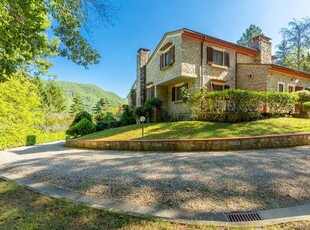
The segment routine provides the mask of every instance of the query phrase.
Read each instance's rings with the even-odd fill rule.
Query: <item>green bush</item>
[[[95,129],[96,133],[97,131],[101,131],[106,129],[115,128],[119,126],[118,122],[115,120],[100,120],[102,121],[97,121],[96,124]]]
[[[0,138],[0,150],[22,146],[30,145],[35,144],[45,143],[54,141],[63,140],[66,138],[65,132],[49,133],[45,133],[36,132],[36,133],[31,135],[27,135],[22,133],[18,135],[1,135]],[[30,138],[29,139],[30,136],[34,136]]]
[[[266,101],[269,109],[272,114],[275,114],[288,113],[292,110],[295,104],[297,103],[298,97],[297,95],[292,93],[276,92],[267,92],[266,95]]]
[[[302,110],[308,113],[310,113],[310,102],[306,102],[304,103],[302,108],[304,109]]]
[[[76,115],[74,120],[73,121],[71,125],[72,126],[80,122],[81,120],[86,119],[90,121],[91,122],[92,122],[92,118],[91,113],[90,115],[87,111],[83,111],[81,112],[80,112]]]
[[[146,116],[145,109],[144,111],[144,106],[138,106],[140,107],[136,107],[135,112],[135,113],[138,118],[142,116]]]
[[[190,101],[193,113],[193,118],[200,120],[225,121],[234,122],[255,120],[263,118],[262,113],[264,106],[268,106],[273,117],[276,114],[287,113],[291,110],[297,101],[298,97],[297,95],[287,93],[269,92],[258,92],[254,91],[229,89],[222,91],[200,92],[192,96]]]
[[[128,106],[129,105],[123,105],[124,109],[120,119],[120,124],[121,126],[125,126],[133,124],[136,124],[136,117],[134,111],[134,109],[133,108]]]
[[[76,124],[69,127],[69,128],[66,132],[67,135],[74,136],[74,137],[81,136],[94,132],[95,128],[93,123],[86,118],[84,118]]]

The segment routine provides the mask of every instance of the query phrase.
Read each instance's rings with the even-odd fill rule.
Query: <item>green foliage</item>
[[[308,17],[302,19],[298,21],[298,20],[294,19],[288,23],[288,28],[282,28],[281,31],[283,39],[287,42],[288,50],[285,52],[289,51],[289,56],[293,57],[297,66],[297,70],[302,70],[302,62],[306,60],[305,58],[303,61],[303,55],[309,53],[309,47],[310,25],[310,18]],[[282,64],[286,66],[282,56]],[[280,45],[284,43],[283,40]],[[304,63],[305,67],[308,65]],[[283,52],[283,48],[282,51],[279,52]]]
[[[147,116],[150,116],[153,112],[154,109],[159,109],[157,110],[161,109],[162,103],[161,99],[159,98],[151,98],[147,100],[144,104],[144,111]]]
[[[310,102],[306,102],[304,103],[302,108],[304,109],[302,110],[308,113],[310,113]]]
[[[16,146],[20,145],[26,141],[26,136],[31,134],[36,131],[43,122],[44,115],[41,109],[41,105],[40,98],[37,94],[37,90],[34,84],[33,84],[21,75],[17,76],[18,77],[13,77],[0,84],[0,138],[1,136],[0,145],[3,148],[10,146],[11,140],[7,143],[5,142],[11,139],[17,141]]]
[[[298,96],[294,94],[273,92],[258,92],[254,91],[229,89],[223,91],[201,92],[194,95],[190,101],[193,113],[193,118],[202,120],[223,121],[228,121],[232,122],[256,120],[262,117],[260,113],[262,112],[264,106],[268,105],[269,109],[272,114],[278,114],[288,112],[291,110],[297,101]]]
[[[111,105],[107,99],[105,98],[101,98],[96,104],[94,108],[91,110],[94,112],[93,115],[95,120],[97,120],[97,121],[106,119],[106,116],[108,116],[108,112],[110,110],[111,106]],[[110,117],[111,115],[111,114],[109,114]],[[113,116],[113,114],[112,117],[114,120]]]
[[[89,119],[85,118],[84,118],[77,123],[69,127],[69,128],[66,132],[67,135],[74,136],[74,137],[81,136],[92,133],[95,129],[94,125]]]
[[[101,121],[97,121],[96,124],[95,128],[96,132],[101,131],[106,129],[115,128],[119,126],[119,123],[115,120],[99,120]]]
[[[125,126],[133,124],[137,123],[136,122],[136,117],[134,111],[134,109],[133,108],[128,106],[129,105],[123,105],[124,109],[120,119],[120,124],[121,126]]]
[[[91,122],[92,122],[92,118],[91,114],[90,114],[86,111],[82,111],[78,113],[75,117],[71,125],[72,126],[76,124],[81,121],[81,120],[85,118],[86,119],[87,119]]]
[[[135,108],[135,113],[138,118],[142,116],[146,116],[146,111],[144,110],[144,106],[140,106]]]
[[[45,102],[48,108],[49,108],[49,112],[59,113],[63,112],[67,110],[66,105],[66,98],[63,91],[59,86],[54,80],[49,80],[45,86],[45,91],[47,96],[47,100]]]
[[[70,111],[69,112],[71,116],[73,116],[81,112],[85,109],[81,98],[79,94],[77,94],[73,99],[73,103],[70,108]]]
[[[89,84],[76,83],[63,81],[56,81],[56,82],[64,91],[65,95],[67,99],[67,107],[69,107],[73,104],[73,100],[74,95],[80,95],[84,105],[87,112],[91,113],[93,108],[100,99],[103,98],[107,99],[111,105],[112,109],[126,103],[126,99],[124,99],[112,92],[102,90],[102,89],[97,86]]]
[[[279,92],[267,92],[266,95],[266,101],[269,109],[272,114],[277,114],[286,113],[291,111],[298,100],[298,96],[296,94]]]
[[[28,146],[37,144],[36,143],[36,135],[28,135],[26,139],[26,145]]]
[[[65,57],[74,62],[87,68],[90,64],[98,64],[100,56],[96,50],[94,50],[81,34],[81,28],[86,26],[87,18],[94,15],[97,21],[111,23],[111,17],[115,12],[112,7],[105,2],[81,0],[82,1],[60,0],[2,0],[0,6],[0,33],[1,41],[0,46],[1,50],[0,57],[0,76],[2,81],[18,71],[22,71],[25,73],[34,73],[38,74],[45,73],[53,64],[47,59],[59,55]],[[50,26],[53,20],[53,27]],[[47,33],[48,29],[52,32]],[[49,38],[50,33],[53,37]],[[87,31],[89,32],[89,26]]]
[[[308,90],[302,90],[294,93],[298,95],[298,101],[299,103],[310,102],[310,91]]]
[[[247,30],[246,28],[246,32],[242,34],[241,38],[236,43],[244,46],[248,46],[249,48],[251,39],[252,38],[261,34],[263,34],[262,29],[259,27],[253,24],[251,24]]]

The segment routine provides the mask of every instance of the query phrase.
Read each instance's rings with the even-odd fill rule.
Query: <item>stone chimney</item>
[[[270,43],[271,38],[269,38],[263,35],[259,35],[257,36],[252,38],[250,43],[250,47],[255,49],[259,51],[260,52],[258,58],[257,62],[261,64],[272,64],[271,45],[271,41]]]
[[[150,49],[140,48],[137,53],[137,73],[136,96],[137,94],[136,101],[136,105],[138,106],[142,106],[144,102],[144,96],[145,90],[144,92],[146,81],[146,64],[148,61],[150,57]]]

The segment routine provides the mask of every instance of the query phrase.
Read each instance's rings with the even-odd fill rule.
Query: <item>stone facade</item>
[[[176,101],[172,100],[172,90],[176,87],[184,84],[188,84],[188,90],[192,93],[199,92],[203,87],[209,91],[213,90],[213,86],[235,89],[237,88],[250,90],[263,91],[278,91],[278,82],[284,82],[286,88],[289,85],[299,86],[305,88],[310,88],[310,76],[301,73],[297,74],[292,71],[285,71],[291,74],[284,74],[272,64],[271,45],[270,38],[262,35],[253,38],[251,42],[251,49],[192,31],[185,29],[166,33],[151,56],[148,49],[140,49],[137,58],[137,78],[136,83],[137,101],[136,106],[142,105],[143,91],[146,87],[155,86],[155,97],[159,97],[163,102],[163,107],[168,114],[169,120],[178,120],[189,119],[191,114],[190,107],[181,100]],[[208,47],[223,53],[223,56],[229,54],[229,65],[216,65],[208,61]],[[174,46],[175,48],[175,62],[161,70],[161,55]],[[227,62],[227,60],[223,58],[223,62]]]
[[[258,91],[267,91],[267,83],[268,69],[271,65],[251,64],[237,64],[237,88],[242,89]]]
[[[142,99],[144,98],[144,92],[146,77],[146,65],[150,57],[150,51],[149,49],[141,48],[138,50],[137,57],[137,77],[135,86],[136,94],[136,106],[141,106],[143,101]]]
[[[304,89],[308,88],[309,90],[310,88],[310,78],[306,78],[290,75],[291,74],[280,73],[270,70],[268,75],[267,76],[267,91],[278,91],[278,84],[280,83],[284,83],[284,92],[288,92],[288,86],[292,86],[295,88],[294,91],[296,90],[296,87],[301,87]]]

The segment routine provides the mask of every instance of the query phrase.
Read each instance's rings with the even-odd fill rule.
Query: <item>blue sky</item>
[[[275,45],[279,43],[281,39],[279,32],[280,27],[287,27],[288,22],[293,18],[300,19],[304,17],[310,16],[310,0],[304,0],[187,0],[109,0],[115,5],[120,7],[117,18],[114,22],[114,26],[102,27],[94,30],[91,39],[91,43],[94,48],[98,50],[102,57],[101,62],[97,65],[90,66],[88,70],[69,61],[64,58],[57,58],[53,60],[55,66],[50,70],[50,74],[57,74],[57,80],[61,80],[93,84],[97,85],[105,90],[111,91],[116,93],[122,97],[126,97],[136,76],[136,54],[138,49],[142,47],[151,49],[153,51],[165,32],[183,28],[187,28],[226,40],[235,43],[250,24],[254,24],[262,28],[265,35],[272,38],[273,48],[273,53],[275,50]]]

